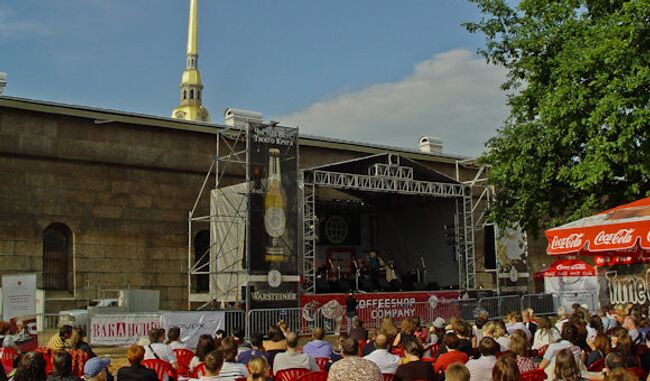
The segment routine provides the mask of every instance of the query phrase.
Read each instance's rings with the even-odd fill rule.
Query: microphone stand
[[[355,291],[358,292],[359,292],[359,282],[360,270],[357,262],[355,258],[353,261],[355,268]]]
[[[420,256],[420,259],[423,270],[423,280],[425,283],[428,282],[427,275],[427,270],[426,265],[424,261],[423,256]]]

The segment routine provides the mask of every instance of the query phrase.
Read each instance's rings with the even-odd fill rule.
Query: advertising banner
[[[294,308],[299,306],[298,282],[287,282],[285,281],[273,288],[268,282],[253,282],[249,283],[251,288],[250,297],[250,301],[251,309],[274,308]]]
[[[249,151],[249,171],[252,180],[248,212],[250,244],[248,250],[251,274],[266,274],[271,270],[277,270],[283,275],[298,275],[300,261],[298,257],[299,209],[301,203],[298,197],[298,130],[294,128],[256,124],[250,126],[250,132],[247,136]]]
[[[2,275],[2,302],[3,320],[10,322],[9,334],[21,351],[26,352],[33,350],[38,346],[38,340],[36,326],[36,274]]]
[[[526,234],[520,228],[514,229],[498,229],[497,234],[496,251],[497,263],[498,289],[500,293],[526,293],[528,290],[528,282],[529,276],[527,260],[528,255]]]
[[[646,304],[650,303],[650,266],[646,264],[642,265],[631,265],[615,266],[601,270],[605,275],[598,278],[601,280],[601,287],[600,300],[602,305],[612,305],[632,303],[637,304]]]
[[[100,314],[92,315],[89,328],[90,342],[93,345],[111,345],[126,346],[136,343],[139,339],[148,335],[148,332],[151,328],[160,327],[160,315],[156,313],[150,314]]]
[[[214,335],[215,331],[221,329],[225,329],[225,312],[221,311],[190,311],[186,312],[162,312],[160,316],[161,327],[168,331],[170,327],[175,326],[179,327],[181,331],[181,341],[190,348],[195,348],[198,343],[199,337],[204,334]]]

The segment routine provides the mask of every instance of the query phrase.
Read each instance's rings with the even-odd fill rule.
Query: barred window
[[[43,233],[43,288],[47,290],[67,290],[71,288],[70,286],[72,266],[72,231],[64,224],[56,223],[47,227]]]
[[[210,255],[209,251],[210,247],[210,235],[208,230],[201,230],[195,235],[194,242],[194,258],[197,271],[204,272],[209,271],[209,265]],[[209,274],[200,274],[195,276],[196,281],[195,286],[196,292],[209,292]]]

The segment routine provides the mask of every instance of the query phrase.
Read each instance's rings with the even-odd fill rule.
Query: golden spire
[[[172,118],[210,122],[210,117],[209,112],[201,104],[203,86],[200,74],[198,70],[198,36],[198,0],[190,0],[189,16],[188,23],[188,36],[186,58],[186,68],[183,72],[180,87],[180,96],[181,100],[180,104],[172,113]]]

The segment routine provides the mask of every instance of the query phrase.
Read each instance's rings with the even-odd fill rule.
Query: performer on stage
[[[346,305],[347,332],[349,336],[352,327],[353,321],[357,314],[357,311],[356,311],[358,303],[354,297],[354,294],[350,291],[345,301]]]

